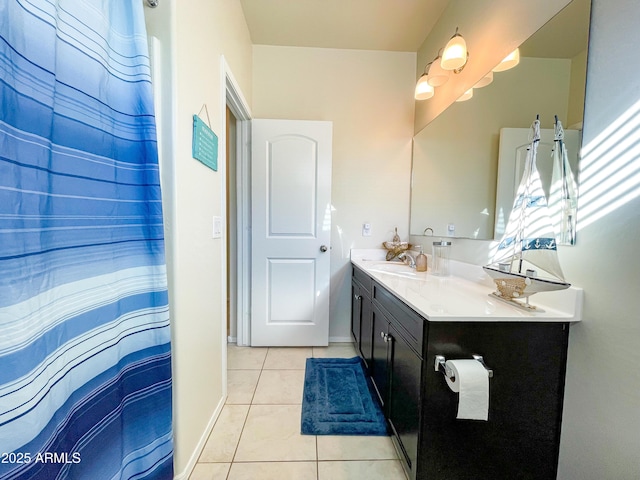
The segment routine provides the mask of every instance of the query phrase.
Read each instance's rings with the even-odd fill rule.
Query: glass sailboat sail
[[[524,172],[516,193],[511,213],[504,233],[492,262],[482,268],[492,277],[497,288],[493,295],[509,302],[519,298],[527,299],[534,293],[568,288],[570,284],[566,283],[558,259],[556,237],[549,212],[547,200],[536,165],[537,150],[540,139],[540,122],[537,118],[532,125]],[[528,302],[524,305],[517,303],[528,308],[534,308]]]
[[[561,122],[556,115],[554,130],[553,169],[549,197],[549,206],[557,241],[560,245],[575,245],[576,231],[577,193],[577,184],[568,159],[567,146],[565,142],[565,133]]]

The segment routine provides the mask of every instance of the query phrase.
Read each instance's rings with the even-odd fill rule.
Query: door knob
[[[320,251],[324,253],[325,252],[329,249],[328,248],[326,245],[322,245],[320,248]]]

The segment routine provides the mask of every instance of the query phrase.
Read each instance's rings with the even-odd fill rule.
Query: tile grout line
[[[257,388],[258,386],[264,370],[265,369],[261,368],[256,383],[251,399],[249,403],[250,406],[254,405],[255,396],[257,392]],[[265,354],[265,358],[266,360],[266,356]],[[263,364],[264,366],[264,362],[263,360]]]
[[[268,352],[268,348],[263,361],[260,369],[260,373],[256,382],[253,394],[248,406],[247,413],[245,417],[235,449],[232,457],[227,475],[225,480],[228,480],[232,468],[235,462],[235,458],[248,419],[249,414],[253,405],[253,401],[257,388],[261,376]]]
[[[241,430],[227,474],[225,478],[228,480],[231,476],[231,469],[236,462],[235,459],[241,438],[242,438],[248,420],[248,416],[253,406],[262,405],[254,403],[256,399],[257,389],[263,374],[265,370],[301,370],[299,369],[265,369],[267,357],[271,348],[267,347],[267,352],[264,357],[254,389]],[[319,451],[318,436],[314,435],[316,459],[315,458],[316,472],[316,480],[320,480],[319,463]],[[350,462],[361,461],[365,459],[343,459],[342,462]],[[299,462],[294,460],[280,461],[273,460],[277,463],[294,463]],[[394,461],[394,459],[370,459],[367,461]],[[312,348],[310,358],[316,358],[313,346]],[[403,470],[403,476],[406,480],[406,474]],[[260,463],[265,461],[257,461],[254,463]],[[301,462],[307,462],[304,460],[298,460]],[[296,403],[290,405],[300,405]],[[255,462],[246,462],[250,464]],[[279,403],[276,405],[284,405]]]
[[[233,455],[231,459],[229,470],[227,474],[227,478],[229,476],[234,463],[235,457],[236,456],[240,441],[244,432],[244,429],[246,425],[251,408],[251,405],[249,405],[247,411],[244,421],[241,428],[237,443],[235,447]]]

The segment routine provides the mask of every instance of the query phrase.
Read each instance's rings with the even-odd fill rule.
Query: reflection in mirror
[[[581,131],[574,129],[563,129],[562,146],[555,139],[555,129],[540,129],[541,139],[539,143],[536,164],[540,177],[543,190],[547,198],[558,244],[570,245],[575,243],[575,212],[576,194],[575,180],[577,176]],[[500,130],[494,235],[497,240],[505,233],[505,229],[518,186],[523,176],[526,155],[530,142],[530,128],[504,128]],[[558,157],[562,153],[566,154],[566,171],[561,172],[565,159]]]
[[[520,47],[521,62],[513,69],[495,74],[493,82],[484,88],[474,90],[474,97],[468,101],[455,103],[428,125],[414,137],[412,178],[410,235],[422,235],[427,228],[433,229],[434,236],[480,239],[493,239],[500,220],[498,216],[500,204],[496,205],[497,195],[496,190],[513,189],[513,176],[507,188],[497,184],[500,143],[500,130],[504,128],[522,128],[528,130],[533,120],[539,113],[543,129],[553,129],[555,115],[559,118],[567,131],[576,130],[579,139],[582,124],[590,0],[575,0]],[[506,210],[508,215],[512,201],[501,197],[499,201],[508,203]],[[550,184],[550,175],[542,182]]]

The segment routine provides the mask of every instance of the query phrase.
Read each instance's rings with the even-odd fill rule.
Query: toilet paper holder
[[[436,355],[434,362],[434,370],[437,372],[441,372],[448,378],[453,381],[455,381],[455,376],[453,372],[446,364],[446,358],[442,355]],[[493,369],[489,368],[485,363],[483,358],[481,355],[473,354],[472,357],[481,364],[487,370],[489,379],[493,377]]]

